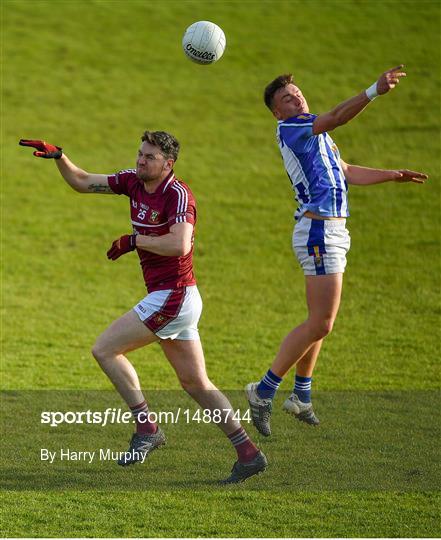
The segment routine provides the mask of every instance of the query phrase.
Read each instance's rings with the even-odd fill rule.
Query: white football
[[[224,52],[226,44],[225,34],[220,27],[213,23],[208,21],[198,21],[188,27],[184,35],[182,43],[183,49],[188,58],[193,61],[200,64],[211,64],[220,59]]]

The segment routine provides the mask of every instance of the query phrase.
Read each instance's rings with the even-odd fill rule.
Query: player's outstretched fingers
[[[37,151],[32,153],[34,156],[42,158],[51,159],[60,159],[62,156],[62,148],[45,142],[41,140],[36,140],[20,139],[19,145],[24,146],[34,147]]]
[[[411,176],[411,181],[417,183],[424,183],[428,176],[425,174],[412,171],[409,171],[412,177]]]
[[[398,172],[402,175],[400,177],[396,179],[396,181],[401,182],[411,182],[423,184],[425,181],[428,177],[426,174],[414,171],[412,171],[405,169],[407,170],[401,170]]]
[[[43,150],[45,142],[41,140],[36,140],[20,139],[19,141],[19,145],[23,146],[32,147],[41,150]]]
[[[386,71],[388,72],[392,72],[397,71],[403,68],[404,66],[404,64],[401,64],[397,66]]]
[[[406,73],[401,69],[405,66],[402,64],[384,72],[380,77],[377,82],[376,89],[379,95],[385,94],[395,87],[399,82],[401,77],[405,77]]]
[[[404,67],[404,65],[400,65],[395,68],[392,69],[387,72],[386,72],[392,81],[396,84],[398,83],[400,78],[402,77],[406,77],[406,73],[400,70]]]

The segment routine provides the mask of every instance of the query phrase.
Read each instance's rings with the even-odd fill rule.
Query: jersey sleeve
[[[313,123],[317,115],[307,113],[299,115],[286,120],[280,124],[279,131],[281,142],[292,148],[295,148],[299,145],[303,145],[307,143],[308,139],[314,136],[312,129],[313,129]]]
[[[167,210],[167,218],[169,226],[173,225],[177,223],[182,223],[186,222],[194,225],[196,221],[196,204],[193,195],[188,187],[178,182],[173,182],[169,189],[169,195],[166,208]]]
[[[129,196],[129,186],[132,181],[134,176],[136,176],[134,170],[123,170],[116,173],[108,176],[108,181],[109,185],[113,192],[119,195],[123,194]]]

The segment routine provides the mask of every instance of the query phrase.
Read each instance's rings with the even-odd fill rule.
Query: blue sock
[[[297,395],[300,401],[304,403],[311,403],[311,391],[312,377],[303,377],[296,374],[295,379],[295,384],[293,392]]]
[[[270,370],[269,370],[257,386],[257,392],[258,396],[264,399],[270,398],[271,399],[273,398],[279,386],[283,379],[276,375]]]

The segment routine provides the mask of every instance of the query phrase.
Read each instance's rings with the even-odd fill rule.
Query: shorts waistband
[[[311,219],[323,221],[344,221],[347,219],[344,217],[334,217],[320,216],[309,211],[307,211],[302,215],[307,218]]]

